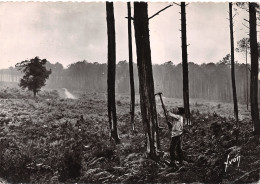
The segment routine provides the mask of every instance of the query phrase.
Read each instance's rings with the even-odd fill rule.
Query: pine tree
[[[259,71],[258,54],[257,33],[256,24],[256,13],[257,3],[251,3],[250,1],[249,6],[249,26],[250,28],[249,33],[250,40],[251,60],[251,72],[250,81],[251,79],[250,86],[250,95],[251,107],[251,111],[252,121],[254,126],[254,130],[255,134],[260,135],[260,125],[259,118],[258,99],[258,75]]]
[[[233,21],[232,8],[232,4],[230,1],[229,6],[229,13],[230,29],[230,35],[231,51],[231,74],[232,88],[233,96],[234,112],[235,117],[237,124],[238,122],[238,108],[237,99],[236,86],[235,75],[235,71],[234,54],[234,45],[233,28]]]
[[[30,60],[26,60],[16,64],[15,66],[25,74],[21,80],[19,86],[23,88],[23,89],[28,88],[28,90],[32,91],[34,95],[35,98],[36,96],[36,95],[45,84],[46,83],[46,79],[48,79],[50,74],[51,74],[51,70],[47,70],[45,66],[45,65],[47,62],[46,58],[42,60],[38,58],[40,57],[36,57]]]
[[[140,105],[141,107],[142,121],[145,128],[146,137],[147,151],[149,157],[155,160],[157,159],[157,152],[160,148],[160,144],[159,137],[157,117],[156,106],[154,92],[154,86],[152,66],[151,59],[150,40],[149,35],[149,22],[147,8],[147,2],[134,2],[134,22],[135,34],[137,57],[137,61],[139,80]]]
[[[108,46],[108,54],[107,77],[107,91],[108,95],[107,99],[109,123],[111,132],[111,136],[115,141],[116,143],[120,143],[120,140],[118,136],[117,127],[116,102],[115,104],[115,86],[116,66],[116,55],[115,34],[115,30],[114,11],[113,2],[106,2],[107,23]]]
[[[186,7],[185,2],[181,2],[181,30],[182,38],[181,36],[182,42],[182,58],[183,76],[183,96],[185,112],[185,116],[187,120],[188,123],[190,123],[190,116],[189,97],[189,82],[188,63],[187,44],[186,25]]]
[[[130,109],[131,119],[131,123],[133,134],[135,131],[134,117],[135,113],[135,89],[134,82],[133,65],[132,48],[132,37],[131,20],[131,6],[130,2],[127,2],[128,16],[128,36],[129,54],[129,68],[130,84],[131,102]]]

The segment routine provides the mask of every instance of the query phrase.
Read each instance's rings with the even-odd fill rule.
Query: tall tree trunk
[[[132,130],[134,134],[135,131],[134,117],[135,113],[135,91],[134,80],[133,67],[132,50],[132,37],[131,20],[131,6],[130,2],[127,2],[128,14],[128,35],[129,53],[129,68],[130,82],[131,100],[130,104],[131,122]]]
[[[233,19],[232,8],[232,4],[230,1],[229,6],[229,12],[230,28],[230,35],[231,51],[231,73],[232,87],[233,95],[234,111],[234,115],[236,120],[237,126],[238,124],[238,109],[237,98],[236,87],[235,76],[235,72],[234,55],[234,46],[233,29]]]
[[[158,127],[156,107],[154,92],[154,86],[152,66],[151,59],[151,55],[149,35],[149,27],[147,7],[147,2],[134,2],[134,22],[136,45],[137,57],[137,61],[139,80],[140,103],[141,107],[142,121],[146,132],[147,142],[147,152],[151,159],[157,159],[156,151],[160,149],[160,145]]]
[[[247,44],[246,47],[246,97],[247,109],[248,111],[248,71],[247,58]]]
[[[188,124],[189,122],[190,124],[190,116],[189,97],[189,81],[188,64],[187,49],[187,45],[186,26],[186,7],[185,2],[181,2],[181,31],[182,37],[181,35],[182,43],[182,57],[183,75],[183,96],[185,112],[185,116]]]
[[[258,69],[259,65],[258,60],[258,48],[257,39],[256,20],[256,8],[257,4],[255,3],[249,3],[249,22],[250,30],[249,34],[250,38],[251,60],[251,75],[250,80],[251,78],[250,89],[251,113],[252,119],[252,121],[254,125],[254,130],[257,135],[260,135],[260,126],[259,119],[258,100]]]
[[[107,77],[107,81],[108,105],[108,113],[110,128],[111,132],[111,136],[115,141],[116,143],[120,143],[120,140],[118,136],[117,127],[116,105],[115,100],[115,89],[116,59],[116,55],[115,34],[115,30],[114,13],[113,2],[106,2],[107,23],[108,46],[108,64],[107,73],[108,73]]]

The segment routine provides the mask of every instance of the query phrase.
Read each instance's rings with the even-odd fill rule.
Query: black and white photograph
[[[260,49],[260,2],[218,2],[170,1],[166,2],[146,1],[81,1],[77,2],[65,1],[48,2],[0,1],[0,184],[19,183],[205,183],[241,184],[260,183],[260,124],[259,115],[260,93],[259,55]]]

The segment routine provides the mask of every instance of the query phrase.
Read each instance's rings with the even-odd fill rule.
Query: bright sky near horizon
[[[45,58],[52,63],[60,62],[65,67],[72,63],[84,60],[103,63],[107,62],[107,39],[106,12],[105,3],[65,2],[0,2],[0,68],[7,68],[14,65],[18,62],[38,56],[41,58]],[[230,52],[230,37],[228,15],[228,3],[192,3],[187,6],[187,38],[189,46],[188,49],[188,61],[200,64],[202,63],[217,62]],[[181,63],[181,52],[180,11],[180,7],[174,5],[150,20],[149,24],[152,60],[153,64],[160,64],[171,60],[175,64]],[[127,26],[127,7],[125,2],[114,2],[115,17],[117,61],[124,60],[128,60],[128,49]],[[235,47],[237,41],[247,36],[248,29],[241,24],[249,24],[242,19],[248,19],[248,12],[238,9],[239,14],[234,17],[234,31]],[[171,3],[155,3],[153,2],[148,4],[148,12],[150,16]],[[242,63],[244,58],[241,54],[235,53],[235,59]],[[132,27],[133,35],[133,46],[134,62],[136,62],[135,52],[134,31],[134,27]]]

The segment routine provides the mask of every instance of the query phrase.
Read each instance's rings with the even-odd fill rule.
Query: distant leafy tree
[[[230,59],[231,61],[231,56],[232,55],[228,54],[224,57],[222,57],[224,58],[217,63],[218,64],[230,64],[231,63]]]
[[[27,88],[34,93],[34,97],[36,96],[37,92],[39,92],[41,88],[45,85],[46,80],[49,76],[51,74],[51,70],[47,70],[45,66],[45,65],[47,62],[46,58],[42,60],[38,58],[40,57],[35,57],[34,59],[26,60],[16,64],[15,67],[17,67],[21,72],[25,74],[21,80],[19,86],[23,88],[23,89]]]
[[[249,38],[244,38],[242,39],[237,42],[237,46],[236,51],[239,52],[246,52],[247,48],[249,52],[250,46],[250,42]]]
[[[236,51],[239,52],[246,53],[246,57],[247,59],[247,54],[250,54],[250,42],[249,38],[244,38],[242,39],[237,42],[237,46]],[[258,53],[260,53],[260,42],[256,43],[258,44]]]

